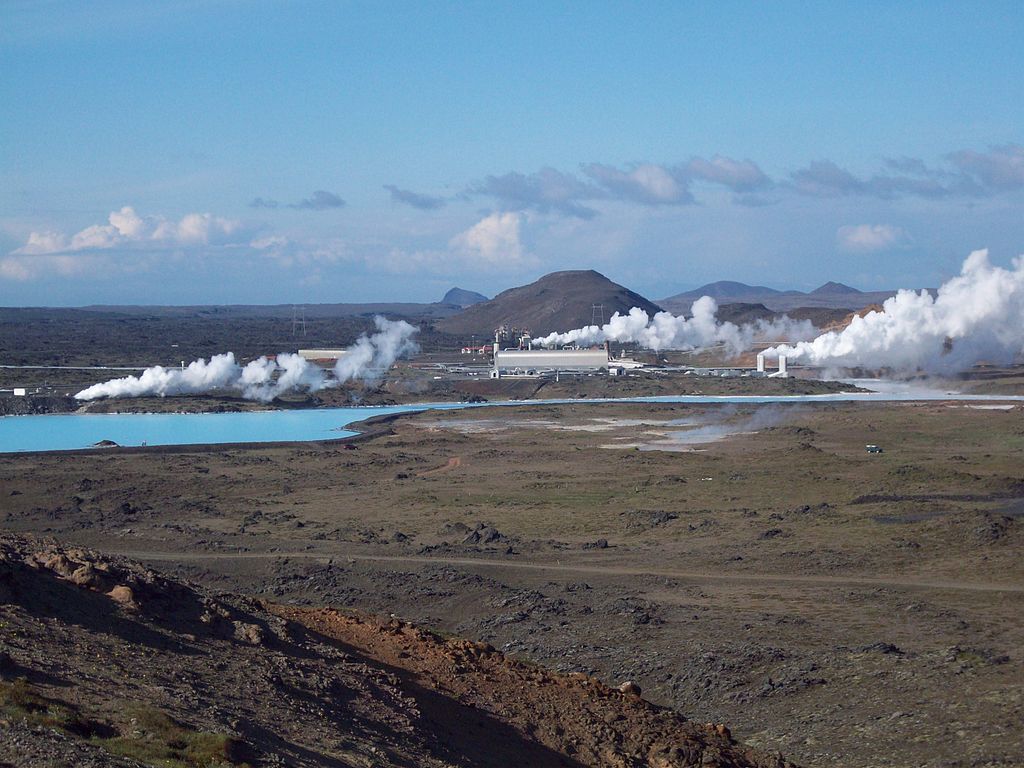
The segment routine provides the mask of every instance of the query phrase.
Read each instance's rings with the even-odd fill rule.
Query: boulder
[[[619,692],[625,695],[630,696],[640,697],[642,693],[642,690],[640,686],[634,682],[630,681],[625,681],[618,688]]]

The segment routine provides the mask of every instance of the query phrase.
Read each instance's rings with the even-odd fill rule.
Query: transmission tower
[[[301,328],[301,335],[306,337],[306,330],[305,307],[301,307],[301,317],[300,314],[300,310],[293,305],[292,330],[293,337],[297,335],[300,328]]]
[[[605,319],[604,304],[594,304],[592,307],[592,318],[591,325],[596,325],[603,326],[605,323]],[[599,318],[600,323],[597,322]]]

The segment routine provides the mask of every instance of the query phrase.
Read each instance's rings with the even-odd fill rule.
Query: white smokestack
[[[756,359],[756,368],[757,372],[761,373],[765,373],[765,355],[763,352],[757,354]]]

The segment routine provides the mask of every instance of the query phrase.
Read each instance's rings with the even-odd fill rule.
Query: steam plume
[[[157,366],[146,369],[140,376],[128,376],[93,385],[75,394],[77,400],[90,400],[101,398],[180,395],[219,392],[236,392],[248,399],[268,402],[289,391],[313,392],[354,379],[371,379],[376,377],[401,355],[415,351],[416,345],[411,338],[417,329],[405,321],[391,321],[379,316],[374,319],[377,330],[372,336],[362,335],[343,357],[339,358],[334,369],[335,378],[331,381],[322,369],[294,353],[281,353],[273,360],[261,357],[242,366],[237,363],[233,353],[229,352],[194,361],[182,369]]]
[[[370,379],[379,376],[380,372],[388,367],[399,357],[415,352],[418,347],[411,337],[418,331],[415,327],[404,321],[390,321],[377,315],[374,320],[378,332],[370,336],[362,335],[347,351],[346,355],[338,359],[334,371],[338,384],[357,378]]]
[[[882,312],[873,311],[862,317],[857,317],[842,331],[825,333],[812,340],[792,345],[781,345],[765,351],[768,356],[783,355],[819,366],[890,368],[900,371],[950,372],[965,369],[978,362],[1009,363],[1024,351],[1024,255],[1012,261],[1012,270],[994,266],[989,261],[987,249],[971,252],[962,267],[961,273],[941,286],[934,297],[926,291],[901,290],[884,303]]]
[[[741,353],[755,341],[801,340],[813,338],[815,330],[810,321],[795,321],[785,316],[771,321],[760,320],[740,326],[730,322],[719,322],[717,318],[717,303],[711,296],[703,296],[692,304],[690,317],[677,316],[667,312],[660,312],[651,317],[642,309],[634,307],[625,316],[616,312],[604,326],[593,325],[562,333],[553,333],[532,342],[545,346],[576,344],[584,346],[610,341],[623,342],[636,342],[652,350],[672,349],[689,350],[705,348],[722,344],[734,355]]]

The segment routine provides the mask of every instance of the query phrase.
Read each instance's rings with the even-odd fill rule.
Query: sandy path
[[[188,552],[184,553],[162,552],[124,551],[122,555],[143,561],[194,561],[228,559],[311,559],[316,560],[345,559],[358,561],[405,564],[452,565],[498,570],[505,569],[593,575],[650,576],[698,582],[780,583],[825,586],[877,586],[906,589],[1008,593],[1024,593],[1024,584],[970,582],[951,580],[933,580],[895,577],[841,576],[758,573],[729,573],[606,565],[578,565],[475,558],[439,557],[307,552]]]
[[[457,468],[461,466],[462,460],[459,455],[448,460],[445,465],[418,473],[418,477],[426,477],[447,472]]]

